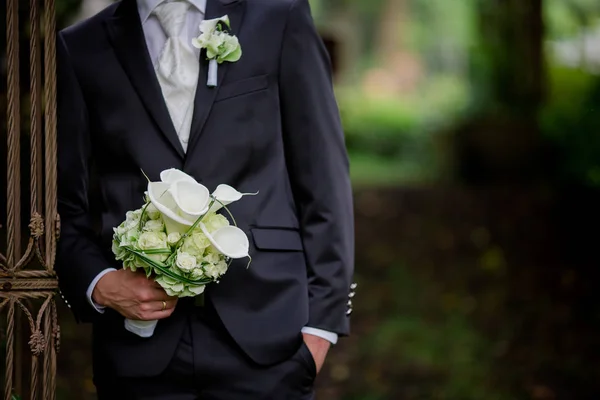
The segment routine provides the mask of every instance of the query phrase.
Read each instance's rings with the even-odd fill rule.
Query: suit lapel
[[[209,115],[219,89],[223,82],[229,66],[231,63],[225,62],[219,65],[218,70],[218,82],[217,87],[212,88],[207,86],[208,61],[206,58],[205,51],[202,51],[200,57],[200,74],[196,91],[193,115],[190,134],[190,141],[187,152],[188,156],[191,154],[201,135],[204,126]],[[231,29],[231,33],[239,37],[246,3],[244,0],[207,0],[207,6],[205,19],[211,19],[228,15],[230,19]]]
[[[123,0],[115,12],[114,17],[106,21],[106,27],[114,49],[119,60],[140,97],[146,109],[168,141],[183,159],[185,155],[171,119],[157,78],[147,48],[135,0]]]

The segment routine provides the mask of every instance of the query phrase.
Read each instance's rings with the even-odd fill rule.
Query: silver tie
[[[184,150],[187,151],[194,105],[194,100],[199,71],[199,62],[190,46],[181,35],[186,19],[186,13],[191,5],[186,1],[174,1],[160,4],[155,8],[154,12],[167,36],[167,40],[161,52],[156,68],[156,72],[170,116]]]

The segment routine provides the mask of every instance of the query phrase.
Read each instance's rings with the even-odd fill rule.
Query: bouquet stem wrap
[[[139,336],[143,338],[148,338],[153,336],[156,327],[159,320],[143,321],[139,320],[125,319],[124,326],[126,330]]]

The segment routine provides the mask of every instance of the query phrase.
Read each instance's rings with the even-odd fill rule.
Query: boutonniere
[[[224,62],[236,62],[241,58],[242,50],[237,37],[229,33],[230,27],[230,23],[228,15],[219,18],[202,21],[199,27],[201,34],[196,38],[192,39],[192,45],[199,49],[206,49],[206,54],[209,61],[209,66],[207,82],[207,86],[212,87],[217,87],[218,65]]]

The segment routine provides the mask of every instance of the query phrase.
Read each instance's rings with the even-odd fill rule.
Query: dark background
[[[367,400],[399,399],[418,400],[600,399],[599,335],[598,246],[600,190],[600,3],[590,0],[312,0],[316,22],[331,52],[355,190],[356,226],[356,279],[359,284],[353,317],[353,335],[334,348],[318,381],[320,399]],[[93,399],[88,326],[76,326],[64,305],[61,312],[63,338],[59,360],[59,399]],[[28,187],[28,8],[22,1],[22,96],[23,188]],[[59,26],[66,26],[102,5],[100,0],[85,1],[82,15],[81,0],[58,0]],[[6,78],[0,81],[0,137],[6,138]],[[6,76],[5,47],[0,55],[0,72]],[[6,158],[6,140],[1,140],[0,157]],[[0,39],[5,43],[5,24],[0,20]],[[0,190],[6,189],[6,173],[1,173]],[[28,192],[23,192],[23,210],[28,210]],[[1,207],[0,224],[5,225],[5,207]],[[5,245],[5,227],[0,232]]]

